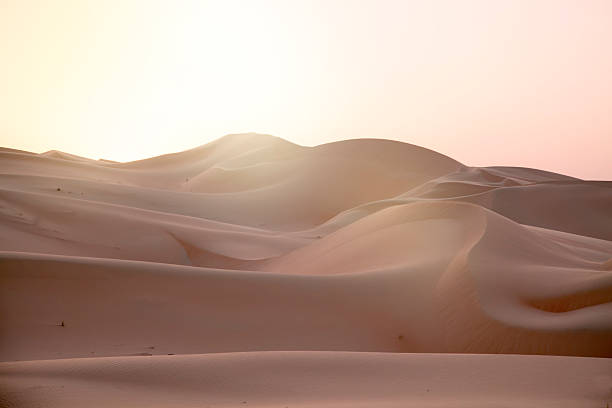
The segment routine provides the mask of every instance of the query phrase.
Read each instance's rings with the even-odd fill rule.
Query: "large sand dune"
[[[503,167],[473,168],[425,148],[384,140],[352,140],[307,148],[265,134],[231,135],[192,150],[129,163],[93,160],[57,151],[38,154],[8,149],[0,150],[0,361],[0,403],[4,406],[343,406],[604,406],[612,397],[612,352],[612,183],[587,181],[534,169]]]

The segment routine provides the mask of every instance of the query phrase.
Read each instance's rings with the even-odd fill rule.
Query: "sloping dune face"
[[[610,399],[611,361],[585,357],[612,357],[612,183],[584,181],[540,170],[508,167],[473,168],[422,147],[386,140],[352,140],[305,148],[269,135],[243,134],[228,136],[192,150],[129,163],[93,160],[56,151],[39,154],[0,148],[0,362],[0,406],[98,406],[180,406],[476,406],[494,406],[500,391],[510,406],[587,406]],[[528,354],[533,356],[476,356],[467,354]],[[393,353],[447,353],[419,356]],[[585,358],[535,357],[542,354]],[[258,377],[263,370],[270,374],[265,381]]]

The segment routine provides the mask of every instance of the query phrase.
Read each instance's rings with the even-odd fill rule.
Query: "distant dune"
[[[260,407],[603,407],[612,402],[612,202],[612,182],[592,182],[534,169],[507,167],[472,168],[434,151],[390,140],[359,139],[305,148],[267,134],[231,134],[199,148],[128,163],[93,160],[57,151],[40,154],[0,148],[0,362],[0,407],[152,406],[157,407],[255,406]]]

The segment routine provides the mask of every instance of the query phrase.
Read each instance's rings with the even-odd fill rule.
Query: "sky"
[[[348,1],[269,1],[43,0],[0,0],[0,146],[38,152],[54,149],[88,157],[128,161],[196,147],[230,133],[253,132],[272,134],[306,146],[353,138],[383,138],[399,140],[430,148],[472,166],[503,165],[534,167],[588,179],[612,179],[612,1],[578,0]]]

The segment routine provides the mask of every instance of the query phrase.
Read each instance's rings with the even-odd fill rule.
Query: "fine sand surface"
[[[192,150],[129,163],[95,160],[55,151],[39,154],[0,148],[0,407],[154,406],[371,407],[606,407],[612,396],[612,182],[592,182],[534,169],[506,167],[472,168],[425,148],[387,140],[352,140],[305,148],[266,134],[230,135]]]
[[[502,407],[549,408],[604,407],[609,396],[612,378],[609,361],[604,359],[542,356],[409,354],[330,352],[260,352],[140,357],[120,357],[34,361],[0,364],[0,386],[4,391],[0,402],[3,406],[56,407],[346,407],[452,407],[479,408]]]

